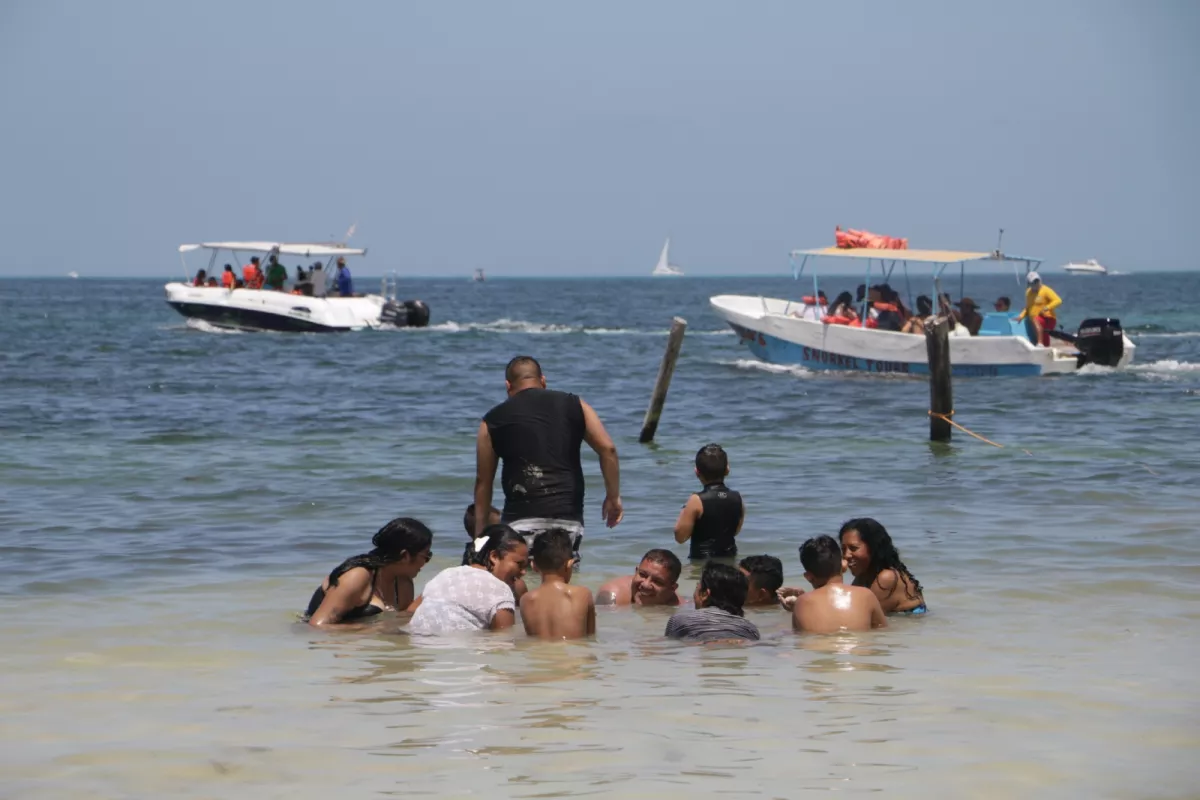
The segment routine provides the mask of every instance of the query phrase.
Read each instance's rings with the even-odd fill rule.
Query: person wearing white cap
[[[1025,308],[1015,319],[1019,321],[1029,318],[1033,323],[1036,330],[1035,343],[1045,347],[1050,345],[1049,331],[1055,329],[1056,325],[1055,309],[1062,305],[1062,299],[1051,288],[1043,284],[1037,271],[1030,271],[1027,276],[1027,288],[1025,294]]]

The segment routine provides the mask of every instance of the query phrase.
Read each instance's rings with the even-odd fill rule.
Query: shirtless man
[[[575,561],[572,554],[572,537],[566,530],[552,529],[542,533],[535,539],[530,552],[533,568],[541,575],[542,581],[540,587],[524,595],[520,602],[521,616],[527,635],[550,639],[581,638],[595,634],[595,607],[591,591],[585,587],[568,585]]]
[[[677,592],[678,580],[682,567],[679,558],[669,550],[651,549],[643,557],[633,576],[613,579],[601,586],[597,593],[596,603],[600,605],[654,605],[677,606],[682,602]]]
[[[806,541],[800,548],[800,559],[805,571],[805,577],[814,588],[796,598],[793,613],[793,630],[816,633],[831,633],[845,630],[856,631],[887,627],[887,622],[878,600],[868,587],[844,586],[842,574],[845,569],[840,544],[832,537],[823,535]]]

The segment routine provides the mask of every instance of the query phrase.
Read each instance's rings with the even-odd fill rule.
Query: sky
[[[692,275],[788,274],[788,250],[832,245],[836,224],[909,239],[911,247],[991,250],[1002,227],[1005,250],[1042,257],[1049,267],[1093,257],[1120,271],[1198,269],[1194,234],[1200,209],[1200,3],[1163,1],[831,2],[674,2],[225,2],[3,0],[0,7],[0,233],[6,245],[0,275],[178,276],[180,243],[221,240],[326,241],[357,225],[351,244],[370,248],[363,273],[457,277],[482,267],[490,276],[646,275],[670,235],[672,260]]]

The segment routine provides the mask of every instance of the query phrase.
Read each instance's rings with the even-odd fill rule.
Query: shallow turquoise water
[[[1200,777],[1191,755],[1200,744],[1196,628],[1200,615],[1200,553],[1195,520],[1200,410],[1200,278],[1194,275],[1045,276],[1065,299],[1068,328],[1087,315],[1118,315],[1138,345],[1137,364],[1123,373],[955,381],[956,420],[1003,445],[1000,450],[959,435],[949,448],[927,444],[927,384],[915,379],[823,375],[755,363],[706,307],[710,294],[802,294],[789,279],[411,281],[400,295],[425,298],[435,314],[432,329],[340,335],[219,334],[189,326],[163,303],[160,281],[0,280],[0,531],[4,687],[0,691],[0,794],[25,797],[210,796],[326,797],[343,784],[356,793],[639,796],[652,793],[771,797],[813,788],[910,796],[1187,796]],[[392,516],[415,515],[434,527],[436,557],[422,578],[456,561],[473,478],[473,435],[480,415],[503,397],[503,363],[519,352],[540,358],[551,386],[576,391],[596,407],[620,447],[627,521],[611,532],[600,527],[598,468],[589,458],[589,527],[580,582],[592,586],[628,570],[648,547],[673,545],[669,528],[693,484],[690,459],[704,442],[722,442],[750,510],[740,549],[783,557],[790,584],[801,580],[795,547],[852,516],[873,515],[888,525],[935,613],[880,634],[800,640],[788,635],[755,649],[704,650],[660,642],[661,613],[602,613],[596,642],[551,646],[504,636],[446,647],[412,646],[388,619],[367,634],[318,634],[294,622],[316,581]],[[673,314],[690,322],[656,445],[639,446],[636,438]],[[1012,276],[985,276],[967,285],[976,301],[1017,294]],[[763,629],[784,630],[783,615],[758,612]]]

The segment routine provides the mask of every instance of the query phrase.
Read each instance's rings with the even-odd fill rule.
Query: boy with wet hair
[[[858,631],[887,627],[887,623],[880,603],[870,588],[844,585],[842,575],[846,568],[838,541],[826,535],[808,539],[800,548],[800,558],[805,570],[805,577],[814,588],[796,598],[793,614],[793,629],[797,631],[820,633],[831,633],[845,630]]]
[[[530,553],[533,569],[541,575],[541,585],[523,596],[520,601],[521,617],[527,634],[541,638],[554,639],[581,638],[595,634],[595,608],[593,595],[588,588],[569,584],[575,562],[572,535],[563,529],[551,529],[542,533],[534,540]]]
[[[695,459],[695,474],[702,484],[702,491],[689,497],[677,520],[674,531],[676,542],[681,544],[690,540],[689,560],[697,560],[736,556],[737,550],[735,538],[741,530],[745,513],[745,506],[740,493],[729,489],[724,482],[729,470],[727,454],[720,445],[713,443],[700,448]]]
[[[769,555],[748,556],[738,563],[739,570],[747,577],[749,584],[746,600],[744,605],[748,607],[761,606],[780,606],[779,591],[783,585],[783,567],[780,559]]]
[[[664,633],[665,637],[701,642],[730,642],[757,641],[762,637],[756,626],[744,618],[743,608],[749,583],[744,574],[735,567],[711,560],[705,568],[693,596],[695,608],[681,611],[673,615],[668,622]]]

